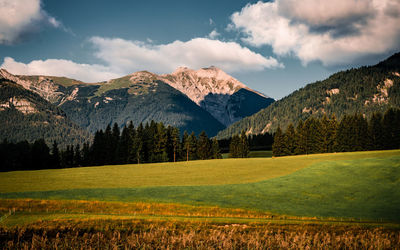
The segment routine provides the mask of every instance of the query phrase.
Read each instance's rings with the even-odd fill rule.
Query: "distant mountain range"
[[[295,124],[300,120],[304,120],[311,116],[320,117],[324,115],[331,115],[335,114],[339,120],[346,114],[362,113],[369,118],[373,112],[384,112],[390,107],[400,107],[400,53],[397,53],[377,65],[348,70],[336,73],[325,80],[312,83],[275,102],[271,105],[255,114],[245,118],[235,123],[218,133],[217,138],[227,138],[244,130],[249,134],[258,134],[268,132],[274,132],[278,126],[284,129],[291,123]]]
[[[22,99],[26,96],[35,94],[35,98],[25,105],[27,110],[33,109],[43,103],[63,114],[63,116],[73,127],[85,129],[90,132],[96,131],[116,122],[122,126],[131,120],[136,125],[147,122],[152,120],[177,127],[184,131],[199,133],[204,129],[209,136],[214,136],[219,131],[232,123],[256,112],[272,103],[274,100],[249,88],[242,83],[215,67],[201,69],[197,71],[185,68],[179,68],[171,74],[159,75],[144,71],[134,73],[120,78],[98,83],[86,83],[76,80],[63,77],[14,75],[0,68],[0,80],[10,86],[21,86],[25,91],[20,91],[18,98]],[[24,133],[29,134],[31,114],[8,104],[8,100],[17,98],[11,92],[0,100],[0,116],[7,120],[10,110],[21,116],[28,122],[23,124],[26,128]],[[0,129],[1,140],[7,135],[1,131],[12,133],[10,124],[8,124]],[[81,135],[86,134],[81,131],[73,141],[81,141]],[[47,112],[47,116],[54,118],[52,112]],[[51,123],[54,128],[60,123]],[[26,137],[32,139],[41,135]],[[38,113],[46,113],[44,109]]]

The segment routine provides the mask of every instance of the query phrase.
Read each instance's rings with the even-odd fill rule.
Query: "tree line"
[[[285,132],[279,126],[274,135],[274,141],[272,148],[274,156],[281,156],[320,153],[360,151],[373,150],[396,149],[400,148],[400,110],[391,108],[384,113],[375,112],[368,121],[363,114],[344,115],[339,123],[334,115],[327,117],[326,115],[321,118],[315,118],[311,117],[304,121],[300,120],[295,128],[293,124],[289,124]]]
[[[84,166],[91,166],[140,163],[170,162],[196,160],[215,159],[222,158],[217,140],[208,138],[207,134],[203,131],[197,137],[193,131],[190,135],[185,131],[181,137],[178,128],[151,121],[150,123],[140,124],[136,129],[131,121],[121,129],[116,122],[112,127],[108,125],[105,130],[99,130],[95,132],[92,144],[87,143],[74,145],[69,145],[64,149],[60,150],[57,142],[55,140],[50,149],[43,139],[30,143],[23,141],[16,143],[12,143],[5,140],[0,144],[0,156],[3,161],[0,171],[64,168]]]

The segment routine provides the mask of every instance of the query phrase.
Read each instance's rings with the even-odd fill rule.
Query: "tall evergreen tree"
[[[128,127],[124,125],[121,135],[117,148],[117,157],[116,157],[119,164],[124,164],[128,163],[130,151],[133,146],[133,141],[131,129],[129,128],[129,124]]]
[[[384,145],[385,143],[384,139],[383,118],[381,113],[373,113],[373,115],[371,116],[368,128],[369,136],[370,140],[369,149],[374,150],[379,150],[384,149]]]
[[[82,166],[82,157],[81,153],[80,146],[78,143],[75,147],[74,157],[73,164],[74,167]]]
[[[296,138],[295,143],[295,154],[299,154],[298,155],[302,154],[306,154],[306,146],[307,140],[306,136],[304,129],[304,122],[301,120],[300,119],[296,128],[295,137]]]
[[[241,157],[240,152],[240,145],[241,143],[240,138],[236,133],[232,138],[229,147],[229,157],[232,158],[237,158]]]
[[[171,143],[173,155],[173,162],[176,162],[179,157],[180,147],[179,129],[177,128],[172,128],[171,133]]]
[[[184,131],[183,137],[182,138],[182,142],[183,148],[185,152],[185,160],[188,161],[189,161],[189,155],[190,149],[189,136],[187,132],[188,131]]]
[[[198,140],[197,141],[197,153],[198,159],[204,160],[206,159],[210,159],[211,157],[211,146],[210,141],[208,137],[205,132],[206,131],[202,131],[199,136]]]
[[[140,123],[136,130],[133,141],[133,146],[131,149],[130,153],[129,162],[134,162],[138,164],[141,164],[139,163],[144,162],[145,155],[144,154],[144,148],[145,148],[144,144],[146,140],[145,137],[144,127],[143,127],[142,123]]]
[[[239,147],[240,153],[239,153],[241,158],[246,158],[248,157],[250,152],[248,140],[247,136],[244,130],[242,130],[240,137],[240,145]]]
[[[104,140],[103,144],[104,150],[103,149],[104,155],[104,164],[108,165],[109,164],[113,164],[113,161],[115,149],[115,145],[111,143],[115,142],[114,141],[114,138],[110,124],[109,126],[108,124],[104,132]]]
[[[396,127],[400,125],[396,124],[396,113],[394,109],[390,108],[385,113],[383,119],[384,139],[385,145],[385,149],[392,149],[396,148],[396,137],[399,135],[396,135]]]
[[[334,150],[336,134],[337,126],[337,122],[335,116],[334,116],[329,119],[325,114],[320,121],[320,127],[321,145],[320,143],[321,148],[320,152],[323,153],[329,152],[333,152]]]
[[[352,121],[351,117],[347,115],[344,115],[338,126],[336,138],[336,151],[340,152],[344,152],[351,151],[351,145],[353,140],[352,137],[353,137],[351,129],[350,129],[352,125],[351,126]]]
[[[287,155],[294,155],[296,150],[296,135],[294,127],[292,123],[290,123],[286,130],[285,134],[284,143],[285,145],[284,150],[284,154]]]
[[[322,147],[321,138],[321,134],[320,129],[321,131],[321,126],[319,120],[312,117],[307,119],[304,126],[307,131],[306,133],[308,138],[307,141],[306,152],[307,154],[311,154],[321,152]]]
[[[88,166],[94,164],[91,161],[91,155],[89,143],[85,143],[83,144],[82,153],[82,166]]]
[[[52,146],[51,155],[51,166],[49,167],[57,169],[61,167],[60,162],[60,153],[58,147],[58,145],[56,141],[54,141]]]
[[[189,147],[189,160],[196,160],[197,158],[197,139],[194,132],[192,132],[189,137],[188,139]]]
[[[114,164],[118,163],[119,159],[118,158],[118,152],[119,148],[118,148],[120,140],[120,130],[118,124],[115,122],[113,126],[112,131],[111,138],[112,138],[110,142],[113,146],[111,149],[110,156],[111,160],[109,161]]]
[[[285,145],[284,144],[285,140],[285,136],[282,132],[281,127],[280,129],[279,125],[274,135],[274,142],[272,146],[272,151],[274,156],[283,156],[284,154],[284,149]]]
[[[216,138],[213,138],[212,141],[211,152],[212,150],[212,158],[215,159],[222,159],[222,155],[221,155],[219,146],[218,141]]]
[[[105,163],[106,157],[105,159],[106,154],[105,150],[106,146],[105,147],[106,141],[104,136],[104,132],[101,130],[95,132],[93,143],[91,147],[91,164],[98,166],[100,165],[104,165]]]

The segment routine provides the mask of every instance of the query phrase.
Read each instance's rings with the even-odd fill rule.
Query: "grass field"
[[[6,199],[23,198],[68,200],[81,200],[131,202],[174,203],[198,206],[216,206],[224,208],[235,208],[295,216],[355,219],[381,221],[400,221],[400,150],[385,151],[327,154],[273,158],[230,159],[173,163],[114,166],[53,170],[28,171],[0,173],[0,198]]]
[[[0,249],[33,248],[142,248],[146,249],[179,248],[250,248],[254,249],[277,248],[362,248],[395,249],[400,248],[400,150],[327,154],[273,158],[265,158],[265,152],[256,154],[264,158],[232,159],[152,164],[111,166],[50,170],[6,172],[0,174]]]

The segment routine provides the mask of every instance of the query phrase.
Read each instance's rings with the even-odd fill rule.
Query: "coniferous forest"
[[[203,131],[197,137],[193,131],[190,135],[185,131],[181,139],[179,129],[152,121],[144,125],[140,124],[136,129],[132,122],[123,127],[121,132],[119,125],[115,123],[112,127],[109,124],[104,130],[99,130],[95,132],[92,145],[88,143],[73,145],[69,145],[64,149],[60,149],[56,141],[49,147],[43,139],[36,140],[33,144],[26,141],[15,143],[11,143],[4,140],[0,145],[0,156],[2,160],[0,171],[48,169],[121,164],[133,164],[164,162],[173,162],[180,161],[214,159],[222,158],[217,140],[208,138],[207,134]]]
[[[400,148],[400,110],[390,108],[383,114],[378,112],[373,114],[368,121],[362,114],[346,115],[338,122],[335,116],[318,118],[311,117],[304,121],[300,120],[295,128],[293,124],[289,124],[285,132],[279,126],[274,136],[274,142],[272,148],[274,156],[282,156],[321,153],[360,151],[375,150],[396,149]]]

